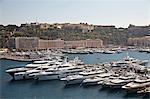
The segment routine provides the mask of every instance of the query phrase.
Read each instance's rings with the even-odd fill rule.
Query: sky
[[[35,21],[42,23],[78,23],[83,22],[91,24],[104,25],[114,25],[118,27],[126,27],[130,24],[132,24],[140,26],[145,25],[149,25],[150,23],[150,0],[0,0],[0,24],[6,25],[11,24],[15,24],[19,25],[22,23],[26,23],[37,22]]]

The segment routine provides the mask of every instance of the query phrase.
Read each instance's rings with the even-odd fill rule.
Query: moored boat
[[[139,79],[138,79],[134,80],[134,81],[127,84],[123,86],[122,87],[122,88],[127,90],[129,92],[136,92],[145,88],[146,87],[150,87],[150,79],[144,79],[146,80]]]

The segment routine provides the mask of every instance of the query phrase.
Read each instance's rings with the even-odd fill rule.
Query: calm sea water
[[[27,62],[20,62],[8,60],[0,60],[0,99],[150,99],[150,97],[148,96],[139,95],[135,94],[127,94],[122,90],[102,89],[101,90],[100,86],[95,86],[84,88],[82,86],[76,85],[69,86],[65,86],[63,82],[55,80],[56,81],[36,81],[32,80],[20,81],[11,81],[11,76],[10,76],[4,72],[7,68],[14,67],[24,66],[29,63]],[[86,64],[90,64],[103,62],[120,60],[124,57],[126,56],[126,52],[124,52],[120,54],[98,54],[76,55],[69,55],[70,60],[76,56],[80,56],[78,57],[83,60]],[[130,51],[129,54],[132,58],[133,57],[140,59],[150,59],[150,54],[136,52],[134,51]]]

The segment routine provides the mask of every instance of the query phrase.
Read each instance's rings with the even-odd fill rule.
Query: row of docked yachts
[[[74,73],[79,72],[77,71],[81,71],[82,66],[83,62],[77,58],[76,58],[73,60],[67,61],[67,58],[63,59],[59,58],[54,58],[56,59],[46,60],[34,61],[33,63],[29,64],[28,64],[24,67],[20,67],[8,69],[7,68],[6,73],[10,74],[14,80],[29,79],[33,79],[31,78],[38,79],[44,79],[45,77],[45,80],[52,79],[58,79],[60,75],[65,75],[65,72],[67,75],[67,72]]]
[[[129,91],[143,92],[147,91],[147,88],[150,87],[150,76],[147,67],[145,66],[148,62],[148,60],[140,60],[127,56],[121,61],[106,63],[91,65],[87,65],[77,58],[68,61],[67,58],[63,59],[59,58],[50,60],[38,61],[34,61],[33,63],[29,64],[28,64],[24,67],[19,68],[7,69],[5,73],[9,73],[15,80],[26,79],[46,80],[52,80],[56,79],[62,81],[67,85],[74,84],[79,84],[84,86],[95,85],[100,85],[104,87],[117,88],[121,88],[125,89]]]
[[[90,49],[92,48],[85,49],[81,48],[83,49],[72,49],[62,50],[61,49],[62,53],[75,54],[91,54],[96,53],[109,54],[122,53],[123,51],[124,50],[120,48],[116,49],[111,49],[109,48],[105,49],[107,48],[103,49],[94,48]]]

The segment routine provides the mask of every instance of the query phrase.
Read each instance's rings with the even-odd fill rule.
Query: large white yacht
[[[39,61],[35,61],[32,63],[28,64],[23,67],[20,67],[9,69],[6,70],[6,73],[10,74],[14,80],[17,80],[21,78],[24,79],[28,78],[28,73],[29,75],[31,71],[32,74],[32,71],[37,71],[38,68],[40,70],[38,70],[39,72],[42,67],[43,69],[46,68],[46,69],[54,65],[55,64],[60,65],[58,64],[62,64],[62,62],[57,60],[41,60]]]
[[[21,72],[14,73],[14,79],[16,80],[29,79],[33,78],[33,76],[30,76],[34,73],[37,73],[41,71],[45,70],[49,68],[49,66],[40,66],[42,67],[38,67],[33,69],[29,69],[25,71]]]
[[[77,64],[77,66],[73,63],[72,63],[65,61],[63,63],[58,65],[58,64],[53,65],[48,68],[48,69],[44,71],[40,71],[39,73],[33,73],[32,76],[34,76],[35,79],[42,80],[50,80],[57,79],[68,76],[69,75],[77,74],[82,71],[82,66],[78,66]]]
[[[15,79],[15,78],[14,74],[17,73],[21,72],[25,72],[30,69],[23,67],[19,67],[17,68],[7,69],[6,72],[7,73],[11,75],[14,81]]]
[[[41,71],[37,73],[30,74],[31,77],[31,75],[34,76],[35,79],[42,80],[54,80],[59,79],[63,77],[66,77],[68,75],[75,74],[81,71],[82,71],[82,69],[72,66],[68,67],[64,67],[60,68],[55,67],[57,68],[50,68],[44,71]]]
[[[57,71],[53,72],[55,71],[52,72],[48,71],[41,71],[37,73],[30,74],[30,76],[34,76],[34,79],[39,80],[54,80],[59,79],[59,72]]]
[[[28,70],[34,69],[40,66],[44,66],[48,65],[48,62],[46,61],[35,61],[32,63],[28,64],[24,67],[20,67],[9,69],[6,70],[6,73],[8,73],[13,77],[14,77],[14,73],[23,72],[24,72]]]

